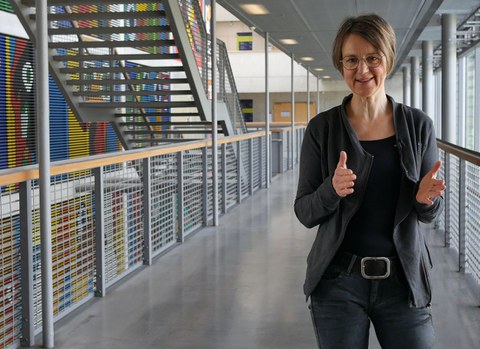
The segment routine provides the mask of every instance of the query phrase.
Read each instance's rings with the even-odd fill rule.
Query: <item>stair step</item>
[[[70,86],[89,86],[96,85],[94,86],[105,85],[125,85],[162,84],[185,84],[189,82],[186,78],[167,79],[163,78],[157,79],[113,79],[91,80],[67,80],[66,84]]]
[[[49,45],[50,48],[59,49],[61,48],[66,49],[79,48],[83,49],[94,48],[106,48],[129,47],[170,47],[175,46],[175,40],[133,40],[131,41],[84,41],[62,42],[50,42]]]
[[[161,20],[165,18],[165,12],[162,10],[156,10],[154,11],[128,12],[123,11],[121,12],[96,12],[74,13],[52,13],[48,14],[48,21],[77,21],[100,20],[107,20],[130,19],[143,19],[152,18]],[[35,20],[36,14],[30,14],[29,16],[31,20]]]
[[[210,130],[136,130],[138,131],[131,130],[127,130],[123,132],[128,135],[132,135],[163,134],[210,134],[213,132]],[[219,129],[219,133],[223,133],[223,131]]]
[[[146,34],[153,33],[158,34],[162,33],[167,34],[171,32],[170,25],[137,26],[139,25],[132,27],[121,26],[123,27],[105,27],[83,28],[77,28],[73,27],[69,28],[50,28],[48,31],[49,35],[91,35],[110,34],[141,33]]]
[[[154,3],[158,3],[162,1],[140,0],[49,0],[47,2],[48,6],[57,6],[80,5],[95,4],[99,4],[99,1],[103,4],[125,4]],[[22,4],[29,7],[35,7],[35,0],[21,0]]]
[[[195,127],[202,126],[207,126],[207,127],[212,125],[212,123],[207,121],[189,122],[181,122],[161,121],[141,122],[137,122],[131,121],[133,122],[119,122],[118,124],[121,126],[141,126],[139,127],[146,126],[197,126]],[[221,122],[218,122],[219,125],[221,125]]]
[[[142,60],[173,60],[180,59],[180,54],[115,54],[95,55],[89,54],[87,55],[79,55],[75,56],[71,55],[57,55],[53,56],[53,60],[58,61],[70,61],[74,62],[87,61],[104,61],[127,60],[131,61]]]
[[[165,72],[174,72],[185,71],[184,66],[171,66],[153,67],[142,66],[138,67],[87,67],[65,68],[61,68],[59,72],[67,74],[83,73],[87,73],[91,74],[96,73],[122,73],[126,74],[133,73]]]
[[[73,92],[73,96],[95,97],[102,96],[158,96],[183,95],[191,95],[193,91],[189,90],[161,90],[159,91],[77,91]]]
[[[198,141],[202,141],[206,139],[204,138],[194,138],[196,139],[190,138],[156,138],[154,139],[131,139],[130,138],[129,143],[135,143],[150,144],[152,145],[162,143],[168,143],[185,142]]]
[[[192,107],[196,107],[195,102],[167,102],[163,101],[153,102],[135,102],[80,102],[78,106],[89,108],[142,108],[175,108]]]
[[[199,117],[199,113],[197,112],[177,112],[173,113],[166,111],[164,112],[157,112],[153,113],[149,112],[143,113],[116,113],[115,112],[114,117],[119,117],[117,118],[123,117],[127,118],[132,117],[134,118],[139,117]]]

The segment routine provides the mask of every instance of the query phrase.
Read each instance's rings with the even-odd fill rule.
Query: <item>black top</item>
[[[396,256],[396,252],[393,240],[393,229],[395,213],[398,199],[401,179],[401,172],[399,154],[397,149],[395,135],[385,139],[369,141],[360,141],[363,148],[374,157],[363,199],[359,209],[350,221],[347,227],[346,234],[340,249],[361,256]]]

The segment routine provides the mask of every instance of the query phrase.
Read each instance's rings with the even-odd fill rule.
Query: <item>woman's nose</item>
[[[369,69],[368,65],[366,64],[365,59],[359,59],[358,65],[357,67],[357,71],[361,72],[368,71]]]

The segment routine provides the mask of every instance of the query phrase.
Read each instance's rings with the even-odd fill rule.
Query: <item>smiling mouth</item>
[[[355,80],[360,83],[365,83],[371,81],[373,78],[374,77],[367,79],[361,79],[363,80],[357,79]]]

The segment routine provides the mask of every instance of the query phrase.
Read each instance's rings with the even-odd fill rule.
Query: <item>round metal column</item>
[[[408,66],[404,66],[402,70],[403,74],[403,103],[406,105],[410,105],[410,69]]]
[[[294,79],[294,55],[292,52],[291,57],[291,133],[290,142],[291,148],[290,146],[291,156],[291,168],[293,169],[295,162],[295,102]]]
[[[269,34],[267,31],[265,34],[265,128],[266,150],[266,162],[265,166],[266,180],[266,188],[270,187],[271,178],[270,161],[271,163],[270,148],[270,141],[271,143],[270,136],[270,111],[269,88],[269,67],[268,62],[269,56],[268,52],[269,40]]]
[[[37,97],[36,104],[36,110],[38,126],[38,152],[39,174],[40,200],[40,228],[41,250],[41,272],[42,306],[42,325],[43,347],[48,348],[54,348],[53,294],[52,261],[51,207],[50,186],[50,140],[49,117],[49,94],[48,49],[48,9],[46,1],[37,0],[35,3],[36,7],[36,39],[35,43],[36,49],[36,93]]]
[[[210,21],[211,37],[211,51],[212,73],[212,100],[211,104],[212,136],[212,171],[213,193],[213,225],[218,227],[219,219],[219,200],[218,196],[219,192],[218,185],[218,134],[217,111],[217,83],[216,79],[217,71],[217,59],[216,54],[217,50],[216,39],[216,0],[211,0],[211,17]]]
[[[453,14],[443,14],[442,17],[442,133],[441,138],[445,141],[455,143],[456,139],[456,66],[457,61],[456,52],[456,16]]]
[[[433,59],[433,42],[430,40],[422,42],[422,108],[424,112],[428,115],[433,118],[434,116],[434,93],[431,92],[434,91]]]
[[[416,108],[420,108],[420,79],[419,72],[420,68],[419,63],[419,59],[416,55],[410,58],[411,64],[411,106]]]

